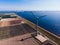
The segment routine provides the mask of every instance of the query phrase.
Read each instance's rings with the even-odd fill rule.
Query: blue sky
[[[40,10],[44,11],[48,10],[49,12],[49,10],[56,11],[60,11],[60,0],[0,0],[0,10]]]

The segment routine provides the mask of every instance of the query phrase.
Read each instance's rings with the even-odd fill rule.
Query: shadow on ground
[[[4,27],[0,27],[0,39],[4,39],[16,36],[21,35],[28,33],[32,33],[36,31],[33,29],[33,28],[26,24],[22,24],[20,25],[8,26]]]

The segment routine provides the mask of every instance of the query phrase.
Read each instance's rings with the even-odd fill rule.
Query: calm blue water
[[[38,25],[47,30],[58,36],[60,36],[60,12],[56,11],[58,12],[54,11],[56,12],[52,11],[26,11],[22,12],[17,12],[18,15],[21,16],[26,19],[36,24],[36,20],[35,16],[38,16],[39,17],[38,22],[39,22]],[[45,15],[45,16],[44,17],[44,15]],[[42,16],[43,16],[43,17],[42,18]]]

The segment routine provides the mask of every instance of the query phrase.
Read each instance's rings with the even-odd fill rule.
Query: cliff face
[[[0,27],[7,26],[8,26],[21,23],[22,20],[19,18],[6,18],[8,19],[4,19],[0,20]]]

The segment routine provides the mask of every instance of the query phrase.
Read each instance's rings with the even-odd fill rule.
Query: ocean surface
[[[15,12],[15,13],[24,18],[36,24],[36,17],[40,17],[38,19],[38,25],[43,28],[52,33],[60,37],[60,11],[21,11],[19,12]]]

